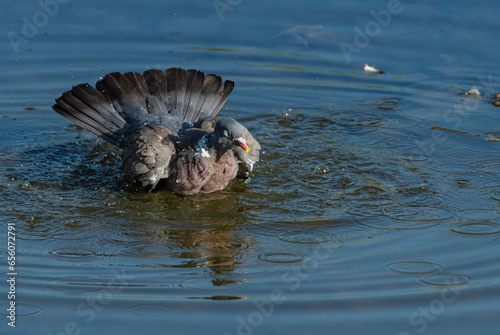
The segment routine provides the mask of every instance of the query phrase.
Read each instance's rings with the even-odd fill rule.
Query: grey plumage
[[[180,194],[207,193],[223,189],[235,177],[248,178],[254,164],[258,161],[260,146],[247,129],[233,119],[219,117],[217,114],[234,88],[233,81],[224,81],[218,76],[211,74],[205,76],[201,71],[172,68],[165,71],[157,70],[148,70],[141,74],[132,71],[124,74],[116,72],[107,75],[96,83],[96,89],[87,84],[77,85],[57,99],[53,109],[60,114],[111,143],[122,148],[122,166],[126,178],[134,188],[150,191],[156,187],[162,187]]]

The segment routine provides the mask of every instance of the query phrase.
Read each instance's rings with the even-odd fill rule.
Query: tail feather
[[[206,75],[204,81],[203,86],[200,94],[200,98],[196,107],[194,111],[195,113],[193,119],[195,121],[204,117],[208,117],[209,116],[206,110],[206,106],[210,105],[214,97],[220,86],[221,82],[221,78],[217,76],[213,75]]]
[[[112,101],[114,107],[127,122],[131,123],[135,120],[147,114],[147,106],[144,97],[138,92],[134,86],[123,74],[116,72],[105,75],[104,78],[96,83],[96,87]]]
[[[146,71],[142,74],[135,72],[128,72],[124,74],[116,72],[108,74],[101,80],[96,83],[96,89],[85,83],[74,87],[56,100],[56,105],[53,106],[54,110],[77,124],[112,143],[118,146],[122,146],[122,136],[131,123],[137,120],[143,119],[148,114],[171,114],[172,118],[177,120],[172,111],[176,111],[188,123],[192,125],[201,119],[209,117],[215,117],[234,88],[234,81],[222,81],[221,77],[211,74],[205,76],[203,72],[195,70],[185,70],[178,68],[171,68],[164,71],[153,69]],[[183,122],[172,122],[171,128],[177,127]],[[170,129],[175,134],[178,129]]]
[[[60,98],[56,99],[56,103],[53,107],[54,110],[72,121],[76,124],[103,138],[114,145],[121,146],[122,136],[126,128],[126,123],[120,115],[112,109],[105,108],[106,104],[110,105],[109,100],[103,95],[92,87],[87,84],[82,84],[74,87],[72,91],[65,92]],[[90,94],[94,98],[89,98]]]
[[[171,103],[168,92],[167,87],[167,80],[163,71],[156,69],[152,69],[144,72],[143,75],[148,87],[149,94],[157,97],[161,101],[162,101],[165,106],[167,110],[171,111]]]
[[[150,95],[148,87],[145,79],[144,76],[139,73],[135,72],[128,72],[123,75],[132,83],[132,84],[139,93],[141,96],[145,97],[149,95]]]
[[[219,90],[218,95],[214,97],[213,103],[211,105],[207,106],[207,113],[208,111],[210,117],[214,117],[222,107],[228,98],[234,87],[234,82],[229,81],[225,81],[223,86],[221,86]]]
[[[168,94],[171,99],[171,109],[174,109],[178,111],[184,116],[184,98],[185,100],[187,82],[186,75],[186,71],[182,69],[178,68],[169,68],[165,72],[167,83]]]
[[[223,105],[234,87],[234,82],[230,81],[225,81],[222,86],[222,79],[218,76],[212,74],[205,76],[204,73],[196,70],[190,70],[186,71],[179,68],[170,68],[165,71],[165,74],[170,102],[170,109],[179,111],[182,115],[185,121],[192,124],[200,118],[215,116]]]
[[[152,114],[161,115],[168,114],[169,112],[161,101],[155,96],[148,96],[147,95],[146,100],[148,111]]]
[[[88,84],[84,84],[73,87],[72,94],[92,109],[87,110],[87,114],[92,113],[91,117],[96,120],[109,129],[118,129],[122,128],[126,122],[114,109],[109,100],[105,96]],[[97,113],[93,113],[94,110]],[[107,124],[108,121],[111,124]]]
[[[194,115],[195,109],[199,100],[201,96],[201,92],[205,76],[202,72],[195,70],[187,70],[186,82],[187,82],[186,88],[185,101],[184,103],[185,109],[182,113],[184,120],[192,125],[194,122]]]

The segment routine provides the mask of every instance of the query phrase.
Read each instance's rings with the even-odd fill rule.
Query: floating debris
[[[496,137],[492,135],[490,135],[486,137],[485,140],[491,142],[499,142],[500,140],[500,138]]]
[[[467,95],[476,96],[480,96],[481,94],[478,90],[476,85],[475,85],[471,88],[473,89],[468,90],[465,94]]]
[[[369,64],[364,64],[364,71],[367,72],[383,74],[385,72],[383,71],[382,71],[374,67],[367,65]]]
[[[492,104],[497,107],[500,107],[500,93],[498,93],[494,95],[492,101],[491,99],[491,104]]]
[[[433,130],[435,130],[451,132],[468,135],[479,137],[483,138],[486,141],[493,142],[500,141],[500,138],[497,137],[492,135],[485,135],[473,133],[471,132],[463,131],[452,129],[436,126],[430,128]]]

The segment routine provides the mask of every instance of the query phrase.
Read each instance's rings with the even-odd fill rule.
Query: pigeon
[[[259,160],[260,145],[245,127],[232,118],[217,115],[235,86],[234,82],[227,80],[223,82],[220,76],[204,73],[197,70],[186,70],[179,68],[170,68],[164,71],[157,69],[146,70],[143,74],[135,72],[121,73],[117,72],[109,73],[96,83],[95,88],[88,84],[79,84],[60,96],[53,107],[55,111],[81,127],[122,149],[122,167],[124,178],[131,189],[138,191],[167,190],[182,195],[214,192],[224,189],[233,178],[248,179],[255,163]]]

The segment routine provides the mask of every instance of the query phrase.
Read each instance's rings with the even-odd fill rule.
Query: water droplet
[[[314,168],[314,174],[315,174],[319,175],[328,173],[329,171],[328,167],[321,165]]]
[[[176,179],[176,183],[180,183],[180,179]]]

